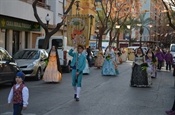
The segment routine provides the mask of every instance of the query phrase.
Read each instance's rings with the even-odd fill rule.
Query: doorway
[[[17,31],[13,31],[13,44],[12,48],[13,46],[12,50],[13,48],[12,54],[15,54],[19,49],[19,33],[21,32]]]

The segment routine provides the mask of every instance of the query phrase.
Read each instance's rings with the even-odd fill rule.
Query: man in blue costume
[[[72,48],[69,52],[69,55],[73,57],[73,58],[70,65],[72,69],[72,85],[74,88],[75,92],[74,97],[76,101],[79,101],[80,94],[81,88],[81,84],[83,73],[83,71],[86,65],[86,58],[84,54],[82,53],[84,49],[85,48],[81,45],[78,45],[77,50],[79,52],[74,52],[74,51]]]

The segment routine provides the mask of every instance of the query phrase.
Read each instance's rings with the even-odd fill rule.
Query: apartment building
[[[43,30],[37,22],[34,16],[32,5],[33,0],[0,0],[0,47],[2,47],[6,49],[10,54],[14,54],[16,52],[20,49],[27,48],[34,48],[35,46],[36,37],[40,36],[44,34]],[[46,22],[45,18],[47,14],[49,14],[50,18],[49,24],[53,25],[54,23],[53,14],[54,16],[53,10],[52,12],[50,6],[46,4],[48,2],[44,0],[39,0],[37,7],[37,10],[40,18],[44,23]]]

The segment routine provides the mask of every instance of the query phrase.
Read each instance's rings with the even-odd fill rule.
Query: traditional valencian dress
[[[56,52],[51,51],[50,53],[49,60],[48,64],[44,73],[43,80],[46,82],[60,82],[62,78],[62,76],[60,72],[58,71],[57,67],[57,63]]]
[[[114,51],[107,51],[106,53],[104,62],[102,68],[102,75],[105,76],[116,76],[115,65],[114,66],[115,56]]]
[[[149,87],[150,85],[147,75],[147,67],[142,65],[144,64],[145,66],[144,62],[145,64],[145,56],[143,55],[137,55],[136,53],[135,58],[135,59],[133,63],[131,78],[130,85],[134,87]]]
[[[104,51],[100,50],[97,55],[97,57],[95,61],[95,67],[99,68],[102,67],[104,61],[103,52]]]
[[[146,61],[148,65],[147,69],[147,73],[148,83],[150,86],[152,83],[151,77],[153,73],[153,67],[152,60],[149,58],[147,58]]]
[[[149,79],[152,78],[156,78],[157,74],[156,64],[157,60],[153,53],[152,54],[148,53],[146,59],[146,61],[148,65],[147,71]],[[154,57],[155,58],[152,57],[153,55]],[[153,61],[153,59],[154,59],[154,60]]]

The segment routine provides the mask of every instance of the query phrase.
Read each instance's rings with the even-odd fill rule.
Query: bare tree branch
[[[43,48],[46,49],[49,41],[50,37],[58,31],[64,23],[64,19],[66,18],[65,15],[71,10],[72,6],[73,5],[75,0],[72,0],[67,10],[65,12],[64,5],[65,2],[63,0],[63,13],[64,15],[62,20],[59,24],[58,22],[56,26],[52,31],[49,32],[48,25],[47,26],[43,23],[38,14],[36,6],[37,6],[38,0],[34,0],[33,4],[32,5],[34,13],[34,15],[39,24],[42,26],[45,31],[45,40],[44,41]]]
[[[164,6],[167,11],[166,13],[167,15],[170,27],[172,27],[175,31],[175,25],[172,23],[170,14],[169,9],[167,5],[164,1],[165,0],[162,0],[162,2]],[[174,3],[173,1],[172,3]]]
[[[39,24],[43,27],[46,32],[48,32],[47,27],[41,20],[38,14],[36,6],[38,2],[38,0],[35,0],[32,5],[34,11],[34,15]]]

